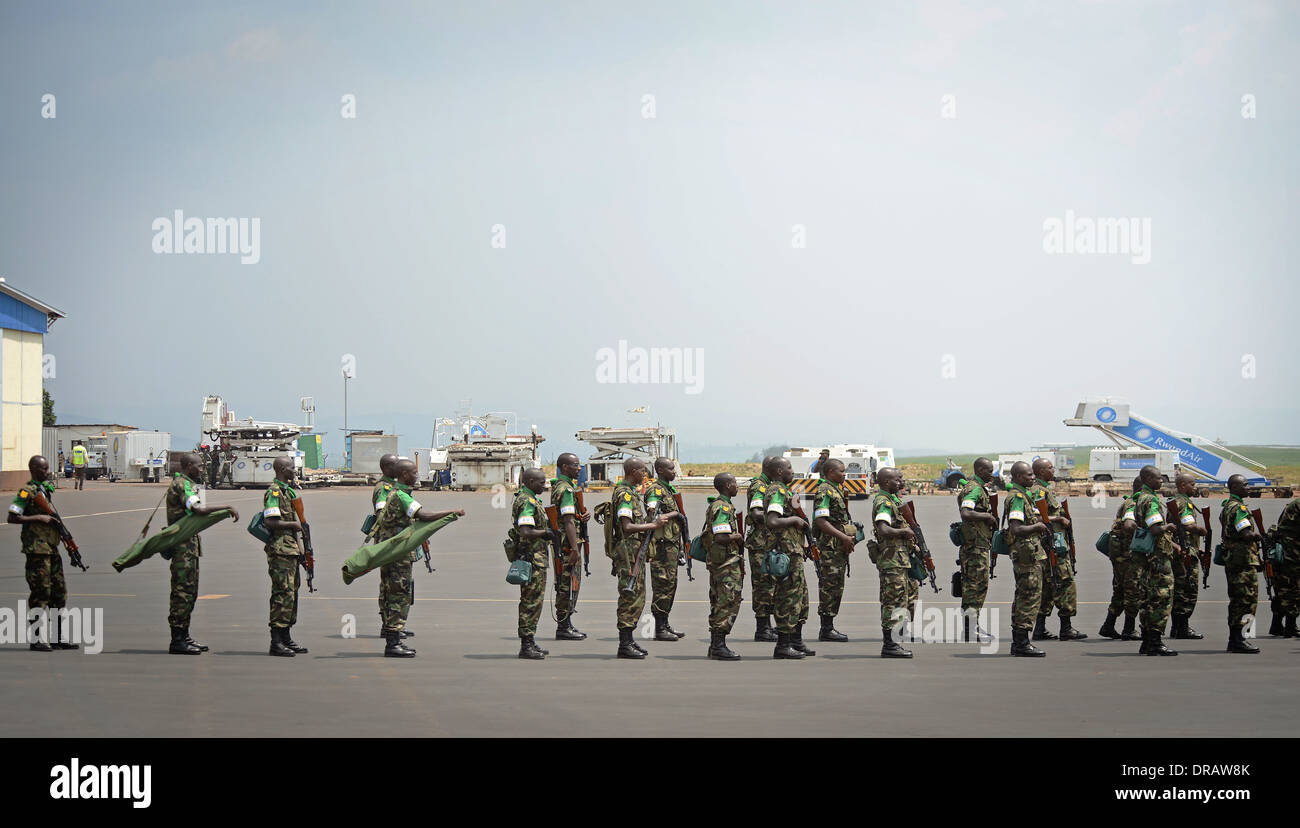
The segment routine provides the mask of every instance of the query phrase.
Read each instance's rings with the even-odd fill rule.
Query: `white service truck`
[[[1159,470],[1164,483],[1172,483],[1176,474],[1181,470],[1180,453],[1176,450],[1123,449],[1111,447],[1100,447],[1091,450],[1089,460],[1089,479],[1096,481],[1130,482],[1136,478],[1143,467],[1147,465],[1155,466]]]

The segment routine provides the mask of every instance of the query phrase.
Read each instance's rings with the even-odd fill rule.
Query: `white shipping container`
[[[118,480],[158,482],[166,478],[171,444],[171,434],[167,432],[132,430],[110,432],[103,438],[106,446],[106,462],[110,479]]]
[[[363,474],[381,474],[379,459],[385,454],[398,454],[398,435],[380,435],[352,434],[351,439],[351,472]]]

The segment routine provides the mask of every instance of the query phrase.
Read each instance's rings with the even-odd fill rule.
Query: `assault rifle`
[[[806,515],[800,503],[796,500],[794,504],[794,514],[803,519],[805,523],[803,531],[807,547],[806,556],[814,562],[816,572],[820,580],[820,560],[821,554],[819,549],[814,542],[811,530],[811,524]]]
[[[68,552],[70,565],[80,568],[83,572],[87,571],[88,567],[83,562],[79,552],[79,548],[70,532],[66,527],[61,517],[46,497],[41,489],[37,488],[33,497],[33,503],[39,511],[51,517],[60,536],[60,541]]]
[[[1055,548],[1054,535],[1055,531],[1050,521],[1047,499],[1045,496],[1035,503],[1043,522],[1051,530],[1045,538],[1041,538],[1040,542],[1047,554],[1050,568],[1054,594],[1059,596],[1062,590],[1057,565],[1058,561]]]
[[[998,518],[998,502],[999,496],[997,492],[990,495],[990,513]],[[996,568],[997,554],[996,550],[991,550],[991,559],[990,578],[996,578],[995,571]],[[995,531],[1000,528],[1000,517],[999,524]]]
[[[1274,597],[1274,573],[1272,563],[1269,557],[1268,536],[1264,528],[1262,517],[1262,511],[1258,509],[1250,510],[1250,515],[1254,519],[1260,539],[1261,557],[1263,561],[1267,596],[1271,602]]]
[[[929,583],[936,594],[940,591],[937,585],[935,565],[919,523],[916,518],[915,513],[914,501],[909,501],[899,509],[899,514],[905,521],[914,534],[916,545],[921,555],[928,574]]]
[[[303,500],[300,496],[291,501],[293,509],[298,521],[302,527],[301,533],[303,554],[302,559],[302,565],[307,577],[307,582],[309,593],[315,591],[313,586],[314,576],[314,554],[312,545],[309,525],[305,522]]]
[[[1064,517],[1068,520],[1070,525],[1066,527],[1065,533],[1069,547],[1070,558],[1072,566],[1077,566],[1077,562],[1075,540],[1073,525],[1073,521],[1070,512],[1067,499],[1061,501],[1061,505]]]
[[[642,538],[637,553],[632,574],[627,585],[622,591],[626,594],[634,594],[636,590],[636,585],[639,581],[646,558],[647,549],[654,530],[650,529],[642,533]],[[646,516],[647,522],[651,522],[655,515],[656,509],[649,509]],[[620,520],[615,512],[610,518],[614,520]]]
[[[744,522],[744,513],[738,509],[735,514],[737,518],[738,532],[742,540],[739,552],[740,562],[740,569],[742,580],[745,576],[745,562],[746,550],[743,541],[745,533]],[[706,532],[709,527],[705,527]]]
[[[1180,547],[1185,566],[1193,566],[1196,561],[1195,555],[1189,551],[1188,535],[1181,521],[1180,509],[1176,497],[1167,501],[1166,506],[1169,517],[1169,524],[1175,528],[1177,542]]]
[[[1200,555],[1203,571],[1203,588],[1208,590],[1209,586],[1208,582],[1212,558],[1211,554],[1212,546],[1212,530],[1210,518],[1210,511],[1209,507],[1203,507],[1200,511],[1202,516],[1206,531],[1204,543],[1204,548]]]
[[[681,557],[685,559],[688,580],[693,581],[692,568],[692,560],[689,555],[689,547],[691,540],[689,530],[689,525],[681,493],[675,493],[674,498],[677,508],[676,514],[681,524],[682,531],[681,544],[681,550],[679,558],[679,566]]]
[[[578,513],[576,517],[578,534],[582,550],[584,575],[590,575],[589,563],[590,559],[590,542],[587,522],[581,520],[581,516],[586,514],[583,491],[577,490],[575,496]]]

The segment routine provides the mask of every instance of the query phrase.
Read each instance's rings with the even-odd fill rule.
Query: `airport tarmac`
[[[1294,736],[1300,733],[1300,714],[1275,702],[1300,665],[1300,642],[1265,636],[1270,618],[1261,575],[1260,655],[1226,654],[1226,591],[1222,567],[1215,567],[1191,621],[1206,639],[1167,642],[1181,653],[1176,659],[1139,656],[1137,643],[1098,638],[1110,594],[1111,568],[1092,543],[1109,526],[1116,502],[1092,509],[1090,499],[1072,500],[1078,542],[1081,643],[1041,642],[1046,659],[1011,658],[1008,653],[1012,572],[1003,560],[990,587],[989,607],[1000,612],[998,652],[984,655],[978,644],[910,643],[912,660],[881,660],[877,577],[860,546],[836,626],[851,638],[843,644],[817,643],[816,578],[807,566],[813,608],[804,639],[818,654],[802,661],[774,661],[771,645],[752,641],[754,619],[746,599],[729,643],[744,659],[733,664],[707,660],[708,578],[702,565],[689,582],[683,568],[672,623],[688,635],[678,643],[642,642],[651,654],[643,661],[616,660],[615,583],[600,547],[595,548],[574,621],[590,638],[581,642],[556,642],[548,597],[537,641],[552,654],[542,662],[517,660],[517,588],[507,585],[501,540],[508,526],[510,497],[481,493],[421,492],[416,496],[430,509],[465,508],[468,514],[433,537],[435,573],[416,565],[416,600],[409,617],[417,659],[383,658],[377,609],[378,572],[344,586],[339,565],[362,541],[358,528],[368,509],[369,488],[339,487],[303,493],[315,547],[317,593],[302,592],[295,638],[311,652],[291,659],[267,656],[269,583],[262,548],[244,529],[261,504],[261,490],[208,492],[209,502],[236,506],[241,522],[219,524],[203,534],[200,595],[190,632],[212,650],[200,656],[167,655],[168,567],[157,557],[119,575],[108,564],[135,540],[164,486],[91,482],[79,493],[65,483],[54,499],[79,543],[90,572],[68,571],[70,607],[103,608],[102,652],[30,652],[24,644],[0,644],[0,690],[10,710],[0,727],[3,736],[454,736],[458,737],[581,736],[952,736],[979,737],[1085,736]],[[917,511],[938,567],[939,594],[922,584],[922,606],[957,610],[948,588],[956,554],[946,530],[957,514],[954,496],[917,497]],[[15,612],[27,596],[17,526],[3,526],[0,605]],[[705,493],[692,491],[685,497],[693,530],[703,518]],[[1286,501],[1259,499],[1266,525],[1274,522]],[[849,507],[866,523],[868,503],[857,499]],[[355,619],[356,637],[343,636],[348,616]],[[1220,500],[1209,500],[1215,531]],[[589,493],[588,508],[608,495]],[[166,524],[160,509],[151,531]]]

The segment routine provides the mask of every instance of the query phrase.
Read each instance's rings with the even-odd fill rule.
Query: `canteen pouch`
[[[708,557],[707,551],[704,546],[702,533],[691,540],[689,548],[689,557],[693,560],[707,563]]]
[[[1062,556],[1068,556],[1069,552],[1069,544],[1064,532],[1053,532],[1053,547],[1059,559]]]
[[[918,582],[926,581],[927,575],[927,570],[925,566],[923,557],[920,553],[914,552],[910,554],[911,562],[908,572],[909,577]]]
[[[855,537],[855,543],[861,543],[865,538],[865,533],[863,524],[854,520],[853,524],[856,528]]]
[[[269,529],[265,526],[264,519],[264,513],[259,511],[250,519],[246,528],[248,533],[264,544],[269,544],[271,539],[271,534]]]
[[[993,533],[991,549],[993,555],[998,556],[1007,556],[1011,553],[1007,540],[1005,530],[999,529]]]
[[[527,560],[522,558],[512,562],[508,570],[506,578],[507,583],[514,585],[522,585],[527,583],[531,580],[533,572],[532,564]]]
[[[1147,555],[1153,552],[1155,547],[1155,536],[1146,529],[1140,528],[1135,531],[1129,548],[1131,552],[1142,555]]]
[[[362,534],[368,537],[371,533],[378,518],[378,514],[373,511],[363,520],[361,527]]]
[[[960,570],[955,570],[952,575],[952,581],[951,590],[953,597],[962,598],[962,587],[961,574]]]
[[[778,579],[783,579],[789,575],[791,562],[789,554],[777,549],[772,549],[765,553],[761,569],[763,573]]]
[[[958,521],[950,524],[949,531],[949,536],[950,542],[959,547],[963,545],[964,541],[962,530],[962,522]]]
[[[508,562],[514,562],[517,554],[517,543],[512,539],[508,537],[502,542]]]
[[[1275,566],[1283,565],[1285,562],[1285,556],[1282,544],[1276,543],[1267,552],[1266,560]]]
[[[867,541],[868,557],[872,564],[876,564],[878,562],[879,554],[879,546],[877,541],[874,538]]]
[[[1221,542],[1215,545],[1212,563],[1215,565],[1226,566],[1226,553]]]
[[[1100,534],[1095,544],[1095,548],[1104,556],[1109,557],[1110,553],[1109,549],[1110,545],[1110,532],[1107,531]]]

